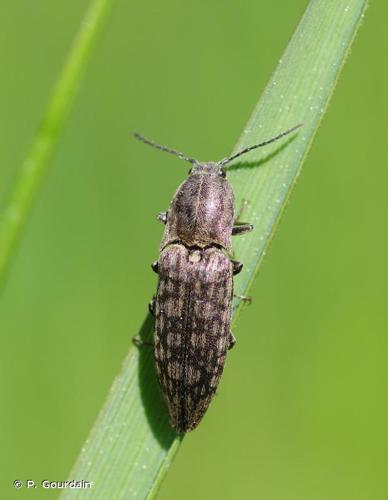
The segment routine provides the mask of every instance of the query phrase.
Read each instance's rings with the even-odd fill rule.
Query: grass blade
[[[244,161],[236,160],[229,168],[229,178],[233,185],[238,205],[244,198],[250,202],[244,215],[244,219],[254,224],[255,232],[235,240],[236,255],[246,266],[236,281],[236,293],[245,294],[255,276],[291,191],[300,172],[301,166],[326,108],[366,7],[366,0],[311,0],[300,23],[237,145],[234,152],[268,138],[302,122],[305,126],[289,138],[271,145],[263,151],[257,150],[244,157]],[[120,499],[153,497],[180,443],[180,439],[170,429],[155,378],[151,350],[132,348],[84,447],[70,475],[70,479],[86,479],[93,482],[93,488],[88,490],[65,490],[62,499],[91,497],[95,499],[115,498]],[[146,340],[151,338],[153,326],[152,318],[146,317],[139,336]],[[236,303],[236,313],[241,308]]]
[[[58,80],[39,130],[26,158],[21,166],[14,185],[4,209],[0,214],[0,285],[3,283],[7,269],[15,250],[17,241],[26,222],[33,202],[44,177],[51,156],[56,146],[75,96],[82,73],[96,40],[97,36],[110,7],[114,0],[92,0],[83,20],[76,38]]]

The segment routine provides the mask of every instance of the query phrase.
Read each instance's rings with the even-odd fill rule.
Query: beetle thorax
[[[202,248],[211,245],[217,245],[231,252],[231,229],[233,225],[234,213],[234,199],[232,190],[222,169],[215,163],[197,163],[192,168],[189,176],[179,187],[172,201],[168,214],[166,228],[161,245],[163,249],[166,245],[176,242],[181,242],[188,246],[197,246]]]

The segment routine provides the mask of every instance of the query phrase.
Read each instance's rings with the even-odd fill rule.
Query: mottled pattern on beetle
[[[204,247],[211,244],[221,246],[232,254],[232,248],[231,235],[234,217],[234,198],[232,190],[227,180],[220,176],[214,164],[195,165],[195,170],[177,189],[168,212],[167,222],[164,235],[161,244],[161,250],[167,245],[178,241],[188,246],[195,246]]]
[[[214,247],[201,250],[189,249],[179,243],[168,247],[161,253],[159,264],[159,282],[156,299],[155,314],[154,354],[159,381],[168,407],[171,425],[180,433],[189,431],[196,427],[209,405],[218,385],[223,369],[229,344],[231,306],[233,291],[232,264],[222,251]]]

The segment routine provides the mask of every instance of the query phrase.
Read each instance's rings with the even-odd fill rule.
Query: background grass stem
[[[47,109],[35,139],[15,178],[15,182],[0,214],[0,287],[4,280],[7,269],[15,252],[17,242],[20,237],[24,226],[28,218],[32,205],[44,178],[45,173],[48,167],[50,158],[54,151],[72,105],[82,74],[95,43],[102,25],[114,0],[92,0],[79,29],[78,33],[57,82]]]

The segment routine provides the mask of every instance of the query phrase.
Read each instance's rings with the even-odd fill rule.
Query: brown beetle
[[[160,248],[160,259],[151,266],[160,276],[156,295],[150,304],[150,310],[155,317],[154,355],[159,382],[168,408],[171,425],[179,433],[184,433],[196,427],[206,411],[214,395],[222,374],[228,350],[236,343],[230,329],[233,293],[233,275],[241,271],[242,263],[232,260],[232,235],[241,234],[253,230],[252,224],[235,222],[234,195],[225,173],[225,165],[245,153],[273,142],[297,129],[298,125],[269,140],[247,148],[219,162],[202,163],[179,152],[159,145],[138,134],[134,135],[147,144],[175,155],[193,164],[188,177],[178,188],[172,200],[169,210],[157,216],[166,225]]]

